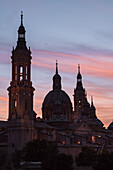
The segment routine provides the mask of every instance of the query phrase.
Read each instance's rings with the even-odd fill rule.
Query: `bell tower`
[[[80,72],[80,65],[78,65],[78,69],[77,80],[76,88],[74,90],[74,96],[73,94],[74,98],[74,120],[79,117],[83,115],[89,115],[89,106],[90,106],[87,100],[86,92],[84,88],[83,87],[82,80],[82,76]]]
[[[15,49],[13,47],[11,59],[12,59],[12,79],[10,85],[9,89],[8,87],[9,95],[9,120],[12,119],[33,119],[33,91],[36,90],[32,87],[31,76],[31,53],[30,48],[28,49],[26,45],[25,36],[25,29],[23,25],[23,13],[21,13],[21,24],[18,30],[18,38],[17,45]]]
[[[9,100],[9,108],[8,127],[8,151],[10,156],[16,149],[18,149],[23,148],[27,142],[32,140],[33,138],[33,129],[34,121],[33,102],[33,94],[35,89],[33,88],[31,78],[31,58],[32,60],[30,48],[28,49],[26,45],[25,36],[25,29],[23,25],[23,12],[21,12],[21,23],[18,30],[18,38],[16,48],[13,48],[12,53],[11,59],[12,65],[12,78],[10,84],[10,85],[7,90],[8,90]]]

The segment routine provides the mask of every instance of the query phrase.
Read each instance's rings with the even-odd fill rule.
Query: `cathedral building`
[[[56,72],[54,76],[53,77],[53,90],[49,92],[46,96],[42,105],[42,111],[43,119],[49,120],[52,119],[58,119],[56,118],[63,119],[72,120],[72,113],[73,115],[72,108],[72,104],[70,99],[68,95],[65,91],[62,90],[61,80],[61,76],[58,73],[58,64],[56,61]]]
[[[31,61],[32,57],[30,48],[28,49],[26,45],[25,34],[25,28],[23,25],[23,14],[21,14],[21,22],[20,26],[18,30],[18,39],[16,47],[12,51],[11,61],[12,65],[12,78],[10,84],[8,88],[9,102],[9,115],[7,121],[0,121],[0,150],[3,150],[8,153],[10,159],[12,154],[16,149],[21,149],[25,146],[27,142],[37,139],[41,140],[44,139],[50,141],[54,141],[58,142],[59,151],[70,154],[75,158],[75,157],[80,151],[83,146],[92,147],[98,149],[105,147],[109,150],[113,150],[113,122],[109,125],[108,129],[104,128],[103,123],[97,117],[96,113],[96,109],[93,103],[93,98],[91,98],[91,104],[88,102],[86,92],[83,86],[82,77],[80,70],[80,65],[78,65],[78,69],[77,80],[76,86],[74,90],[74,109],[68,94],[62,89],[61,76],[59,75],[58,64],[56,61],[56,71],[53,77],[53,86],[51,91],[46,95],[42,104],[42,118],[37,118],[35,113],[33,109],[33,97],[35,89],[32,85],[31,74]]]

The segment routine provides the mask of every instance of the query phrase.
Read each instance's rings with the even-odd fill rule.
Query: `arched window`
[[[15,98],[14,103],[14,108],[17,108],[17,100]]]
[[[79,109],[81,106],[81,100],[79,100]]]
[[[27,81],[28,68],[27,64],[26,67],[26,75],[25,76]]]
[[[15,80],[17,80],[17,66],[15,64]]]
[[[19,38],[24,38],[26,36],[23,34],[19,34]]]
[[[19,80],[22,81],[23,79],[23,67],[21,66],[19,66]]]

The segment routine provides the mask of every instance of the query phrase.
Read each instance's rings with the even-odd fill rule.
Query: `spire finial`
[[[21,11],[21,26],[23,26],[23,11]]]
[[[56,59],[56,74],[58,74],[58,61]]]
[[[80,73],[80,64],[78,64],[78,73]]]
[[[93,96],[91,94],[91,104],[93,107]]]

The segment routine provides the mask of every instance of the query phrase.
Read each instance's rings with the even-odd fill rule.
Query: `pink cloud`
[[[35,69],[37,75],[39,75],[41,71],[45,74],[45,78],[48,73],[46,73],[46,69],[47,70],[52,72],[49,72],[51,79],[49,80],[48,81],[50,81],[50,88],[49,85],[45,83],[47,80],[44,80],[43,77],[38,76],[38,81],[37,79],[33,80],[36,89],[34,99],[34,110],[37,112],[38,116],[42,116],[41,106],[42,108],[42,103],[46,94],[52,89],[52,76],[54,75],[55,69],[55,60],[58,59],[59,63],[59,72],[62,73],[63,80],[62,85],[64,81],[65,78],[65,81],[66,85],[64,86],[64,90],[70,95],[73,101],[73,96],[72,98],[74,88],[76,83],[75,79],[77,72],[77,64],[81,64],[81,72],[83,76],[83,80],[84,87],[85,87],[88,94],[88,99],[92,94],[94,97],[94,103],[96,107],[98,117],[104,122],[106,127],[112,120],[113,109],[112,104],[113,98],[111,94],[113,94],[113,90],[112,86],[105,86],[98,83],[97,78],[100,80],[104,80],[106,82],[109,78],[113,83],[113,66],[112,68],[113,63],[112,59],[110,57],[104,56],[101,61],[98,55],[94,58],[93,58],[71,54],[62,53],[58,52],[54,52],[42,50],[33,50],[33,57],[32,61],[33,69],[32,73]],[[0,116],[7,119],[8,115],[8,97],[3,97],[8,93],[6,89],[3,88],[6,86],[6,88],[8,83],[9,85],[9,79],[1,77],[0,79],[1,81],[0,90],[4,89],[5,94],[0,96]],[[106,114],[109,115],[107,121],[106,120]],[[84,78],[85,77],[87,77],[88,81]],[[73,78],[74,76],[74,80],[73,82]]]

